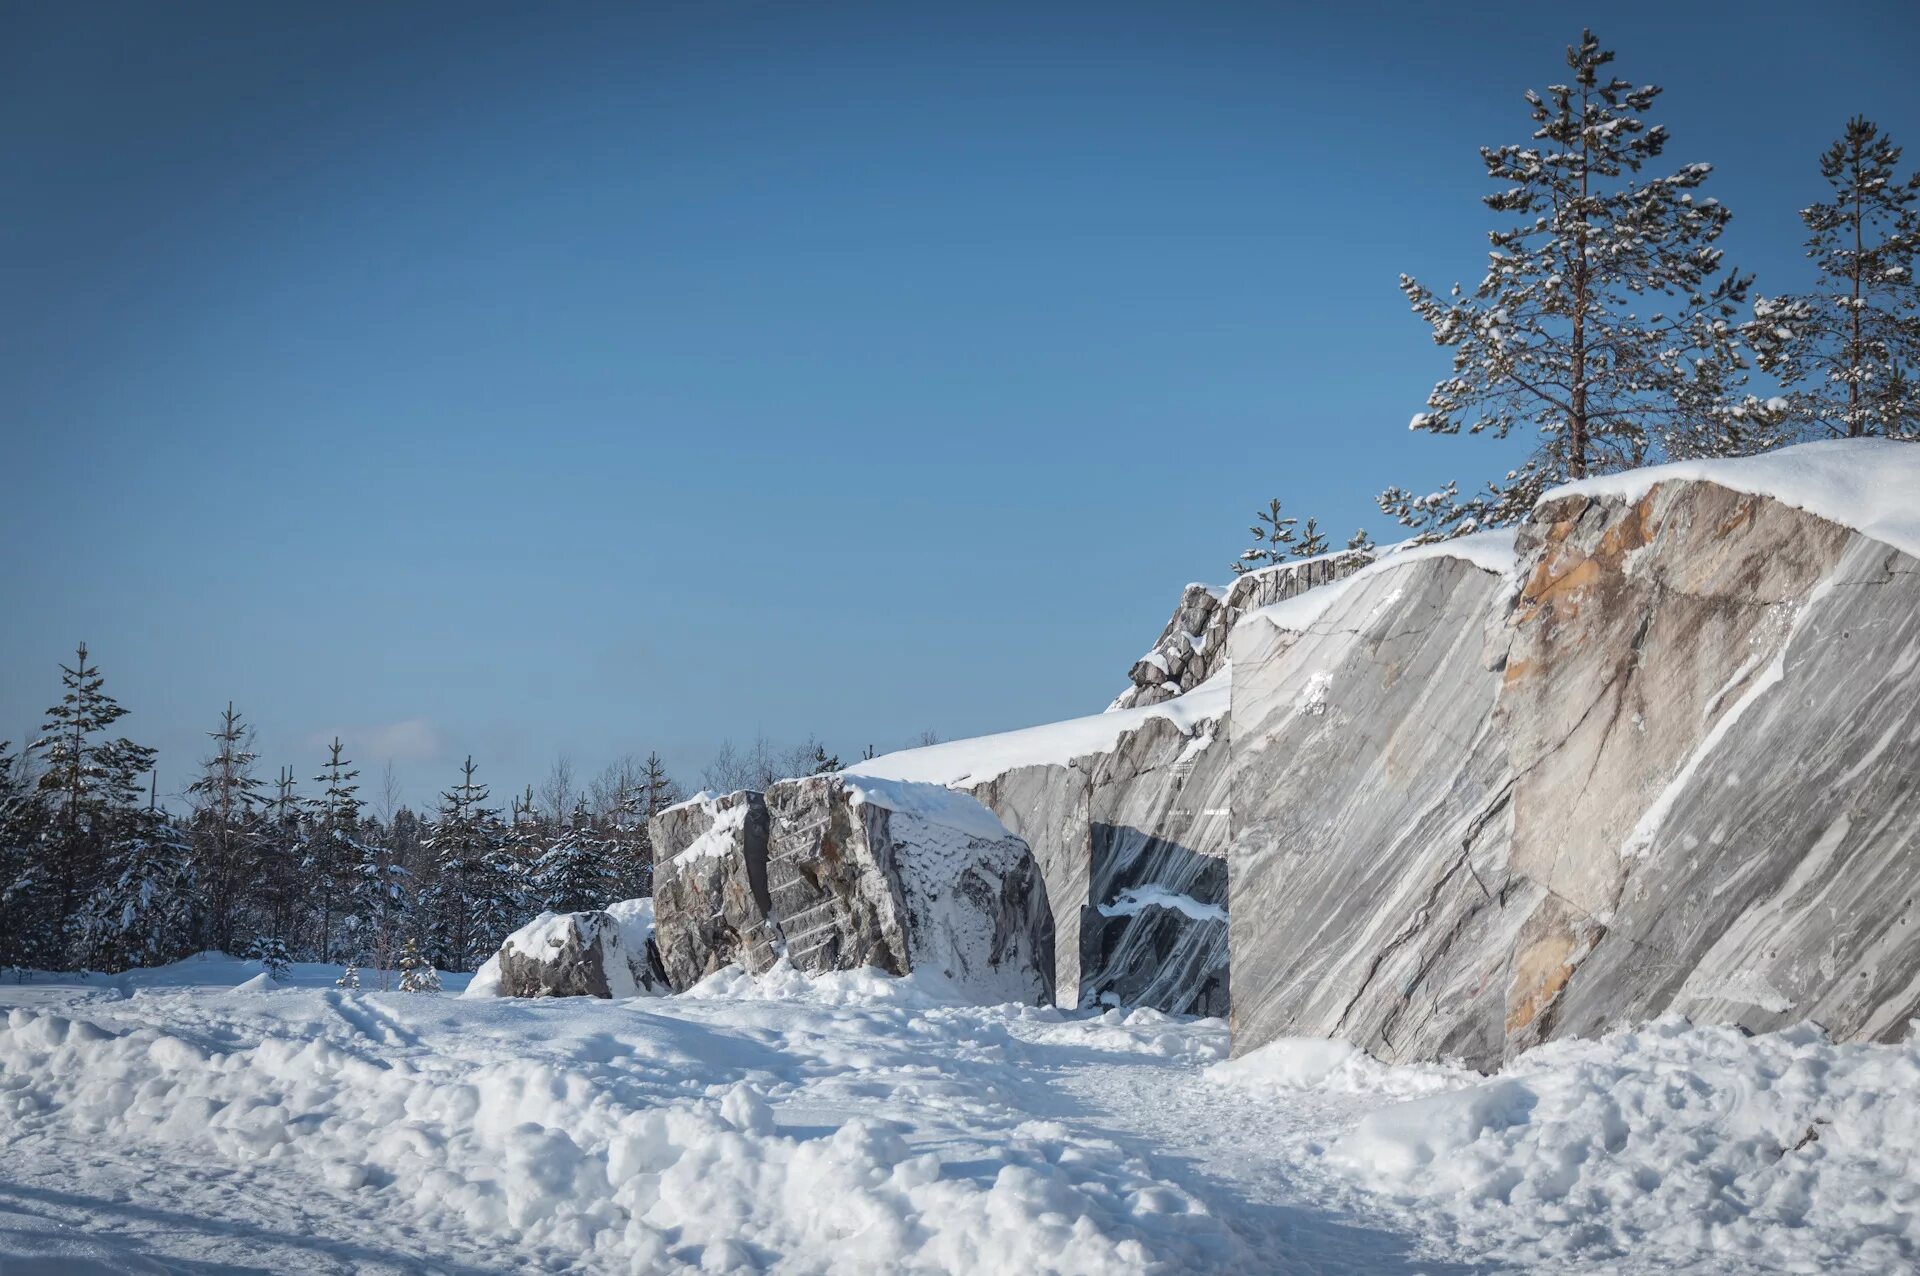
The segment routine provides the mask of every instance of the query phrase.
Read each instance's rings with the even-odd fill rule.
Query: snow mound
[[[1217,1063],[1205,1071],[1206,1079],[1215,1085],[1252,1091],[1323,1089],[1353,1093],[1421,1094],[1457,1086],[1478,1075],[1439,1065],[1389,1065],[1378,1062],[1360,1048],[1343,1039],[1280,1038],[1235,1059]]]
[[[839,773],[851,780],[886,779],[956,787],[980,785],[1019,767],[1067,764],[1077,757],[1114,750],[1122,736],[1155,718],[1166,718],[1189,736],[1227,713],[1230,701],[1230,669],[1225,669],[1185,694],[1157,704],[1109,711],[1049,724],[896,752],[863,761]]]
[[[1695,1028],[1672,1018],[1599,1040],[1557,1042],[1526,1053],[1493,1079],[1371,1113],[1329,1149],[1328,1160],[1429,1228],[1451,1226],[1459,1243],[1477,1251],[1498,1250],[1531,1271],[1653,1253],[1670,1269],[1912,1271],[1920,1257],[1920,1046],[1833,1045],[1812,1025],[1752,1038],[1732,1028]]]
[[[546,1256],[527,1269],[666,1271],[1138,1273],[1235,1267],[1242,1257],[1230,1232],[1195,1198],[1110,1141],[1078,1139],[1059,1122],[1028,1120],[997,1133],[986,1174],[954,1172],[933,1152],[911,1146],[908,1128],[890,1119],[860,1117],[783,1134],[764,1086],[745,1080],[713,1084],[701,1098],[647,1107],[622,1102],[588,1067],[518,1058],[450,1067],[447,1060],[370,1060],[327,1041],[278,1036],[223,1053],[150,1026],[119,1032],[55,1014],[15,1008],[0,1031],[0,1112],[6,1120],[61,1120],[113,1144],[136,1143],[165,1161],[179,1156],[300,1173],[314,1181],[316,1197],[367,1195],[365,1209],[423,1226],[498,1238],[517,1252]]]
[[[1740,492],[1765,496],[1858,531],[1913,556],[1920,557],[1920,445],[1884,439],[1844,439],[1806,443],[1754,457],[1685,461],[1583,479],[1545,492],[1540,499],[1545,502],[1569,496],[1614,497],[1637,502],[1656,484],[1674,481],[1705,481]]]

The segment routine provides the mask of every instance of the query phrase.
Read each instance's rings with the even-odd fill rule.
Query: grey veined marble
[[[1501,677],[1485,665],[1485,625],[1508,588],[1502,577],[1457,558],[1425,558],[1356,577],[1304,630],[1278,627],[1255,615],[1234,630],[1231,877],[1233,1017],[1237,1050],[1284,1036],[1346,1036],[1388,1060],[1453,1054],[1481,1062],[1500,1053],[1498,972],[1523,902],[1507,893],[1509,767],[1490,723]]]
[[[1425,559],[1368,571],[1298,633],[1252,619],[1234,630],[1231,895],[1235,1050],[1288,1034],[1345,1036],[1385,1059],[1450,1057],[1487,1067],[1534,1043],[1667,1013],[1764,1030],[1811,1017],[1841,1039],[1897,1039],[1920,1008],[1920,853],[1920,563],[1887,545],[1773,500],[1700,481],[1667,481],[1637,500],[1571,496],[1543,505],[1520,534],[1516,583],[1454,559]]]

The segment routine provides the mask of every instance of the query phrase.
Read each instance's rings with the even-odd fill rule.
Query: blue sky
[[[1272,494],[1337,529],[1385,532],[1371,494],[1501,469],[1500,450],[1405,431],[1444,361],[1395,289],[1402,270],[1437,283],[1478,278],[1488,225],[1476,147],[1524,137],[1523,89],[1552,81],[1584,15],[1540,5],[24,5],[0,4],[0,535],[0,736],[20,737],[57,693],[57,664],[84,637],[131,715],[126,733],[162,748],[162,791],[177,791],[229,698],[259,727],[265,765],[312,775],[336,729],[370,772],[390,755],[413,798],[429,798],[470,751],[503,796],[567,751],[588,772],[618,753],[656,748],[690,779],[723,738],[819,736],[846,756],[932,729],[949,738],[1099,710],[1190,579],[1223,578],[1253,509]],[[1599,32],[1628,78],[1664,84],[1670,160],[1715,163],[1709,190],[1734,210],[1728,253],[1774,290],[1804,283],[1796,209],[1820,193],[1814,156],[1860,110],[1920,148],[1914,5],[1611,5]]]

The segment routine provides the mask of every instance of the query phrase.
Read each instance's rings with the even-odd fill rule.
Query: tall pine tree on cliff
[[[1781,379],[1793,416],[1819,434],[1852,437],[1878,434],[1903,439],[1920,437],[1920,339],[1920,280],[1914,275],[1920,244],[1920,171],[1902,181],[1897,172],[1902,150],[1869,119],[1854,117],[1843,134],[1820,158],[1820,171],[1833,190],[1833,199],[1804,208],[1800,214],[1810,232],[1806,250],[1821,274],[1813,293],[1756,300],[1749,335],[1760,367]]]
[[[1488,177],[1502,186],[1483,201],[1511,221],[1490,233],[1489,270],[1474,290],[1441,296],[1405,275],[1400,287],[1439,344],[1453,350],[1452,374],[1437,384],[1410,428],[1441,434],[1537,434],[1534,452],[1503,480],[1463,499],[1453,484],[1427,497],[1391,488],[1378,498],[1383,511],[1430,535],[1456,534],[1523,519],[1542,490],[1567,480],[1644,463],[1671,437],[1689,436],[1735,409],[1730,396],[1745,373],[1735,316],[1752,279],[1726,268],[1717,241],[1730,216],[1716,200],[1696,196],[1712,166],[1686,163],[1668,176],[1638,176],[1666,148],[1666,130],[1641,120],[1662,90],[1612,76],[1612,55],[1588,31],[1567,52],[1569,82],[1525,94],[1534,128],[1528,142],[1481,149]]]

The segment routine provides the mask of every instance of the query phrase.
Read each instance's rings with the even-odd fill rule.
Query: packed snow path
[[[924,979],[720,975],[684,997],[534,1002],[333,990],[331,967],[296,967],[296,988],[236,989],[253,969],[202,958],[120,982],[38,978],[0,988],[12,1009],[0,1038],[0,1271],[417,1272],[622,1271],[1315,1272],[1904,1270],[1913,1256],[1920,1057],[1909,1047],[1831,1047],[1809,1032],[1756,1040],[1669,1025],[1608,1043],[1573,1043],[1492,1081],[1439,1068],[1383,1068],[1335,1042],[1291,1043],[1224,1066],[1225,1025],[1158,1016],[951,1005]]]

